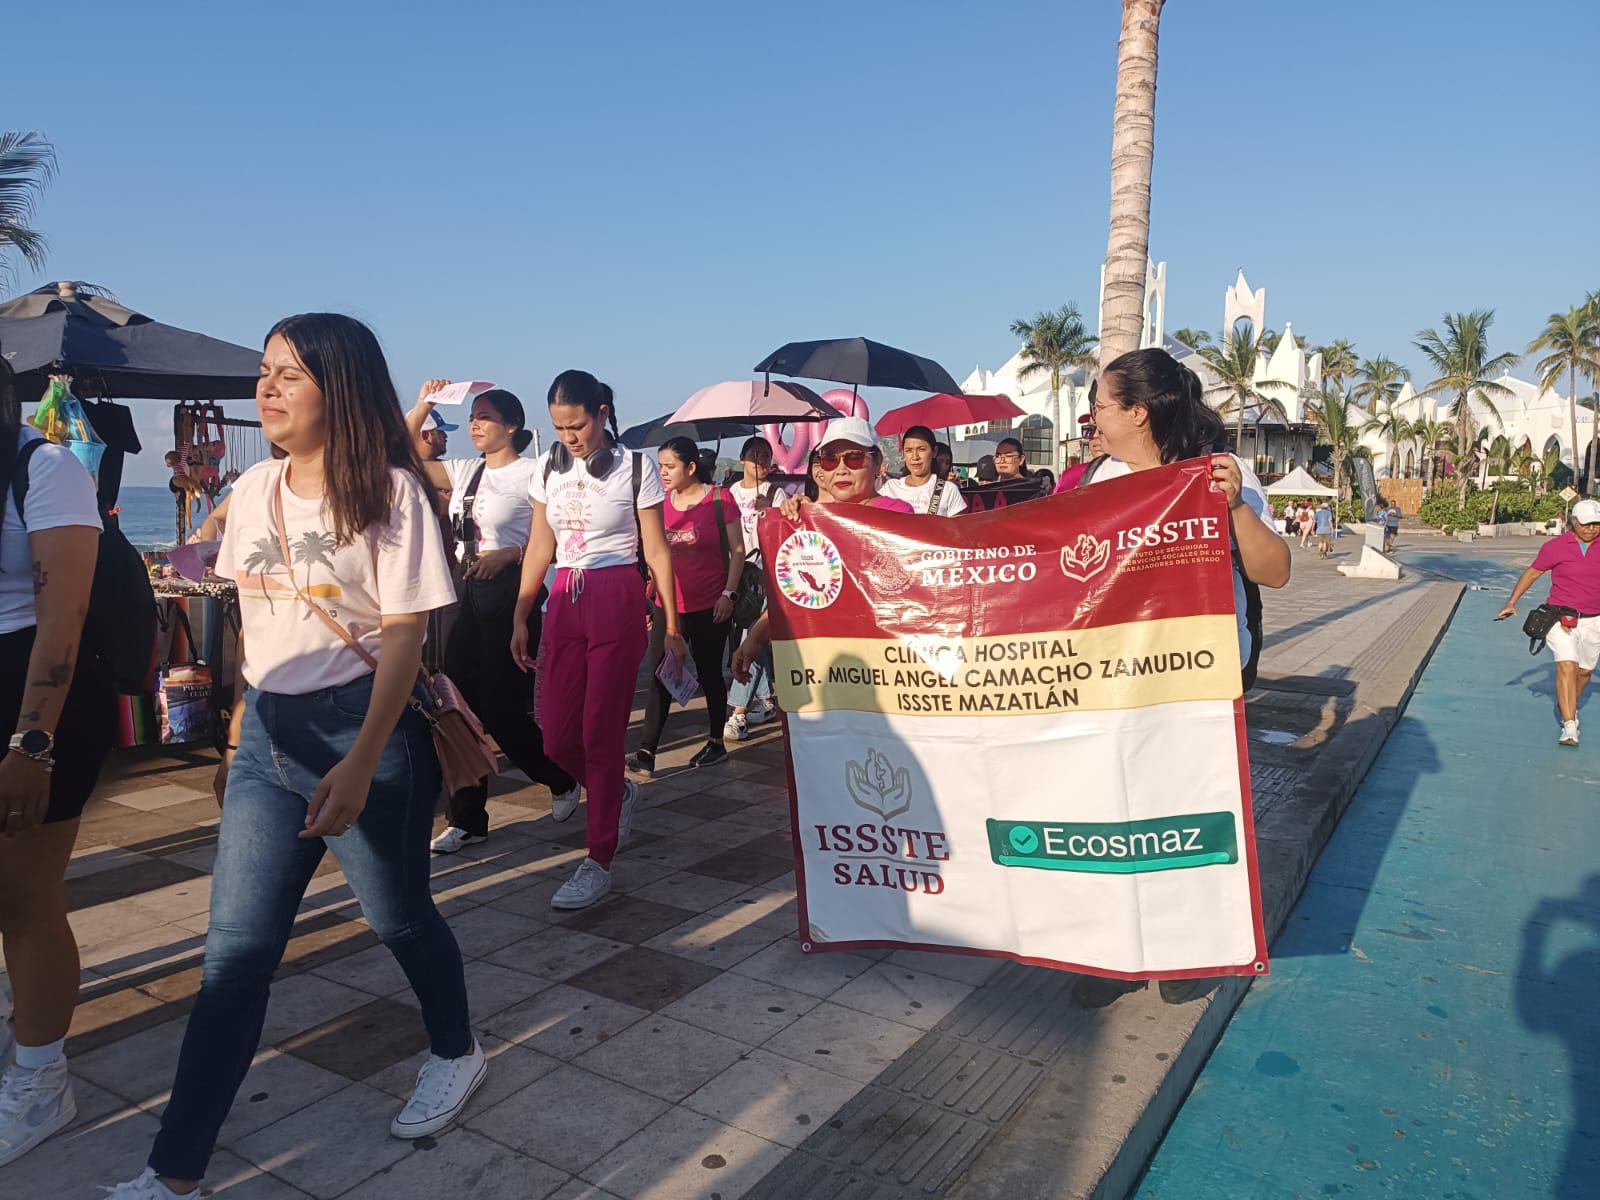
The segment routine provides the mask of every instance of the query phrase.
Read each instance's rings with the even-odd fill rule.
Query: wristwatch
[[[13,734],[9,741],[9,749],[28,757],[42,760],[48,758],[54,747],[53,733],[36,728]]]
[[[721,596],[730,600],[734,598],[736,594],[734,590],[730,589],[725,589],[721,592]]]

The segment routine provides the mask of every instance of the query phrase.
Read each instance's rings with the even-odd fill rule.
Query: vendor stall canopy
[[[0,357],[14,370],[20,400],[27,402],[39,399],[52,375],[71,375],[75,393],[84,398],[195,400],[249,399],[254,397],[261,352],[157,321],[83,285],[60,281],[0,304]]]

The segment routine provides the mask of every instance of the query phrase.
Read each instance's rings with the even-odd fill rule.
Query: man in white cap
[[[1600,535],[1600,500],[1582,499],[1571,508],[1569,531],[1546,542],[1517,582],[1497,620],[1515,616],[1517,602],[1546,571],[1551,574],[1551,585],[1547,604],[1563,609],[1562,619],[1550,629],[1546,641],[1556,661],[1556,695],[1561,724],[1558,741],[1561,746],[1577,747],[1579,739],[1578,702],[1600,660],[1600,548],[1595,547]]]
[[[438,461],[442,459],[447,448],[447,434],[456,431],[460,426],[442,420],[434,413],[430,412],[422,424],[415,443],[418,454],[424,462]]]

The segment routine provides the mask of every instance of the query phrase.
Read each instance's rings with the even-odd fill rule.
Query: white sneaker
[[[619,851],[625,844],[630,836],[636,805],[641,793],[639,786],[631,780],[625,780],[623,799],[619,815],[617,847]]]
[[[198,1186],[189,1193],[175,1193],[162,1184],[153,1169],[147,1167],[138,1178],[118,1183],[115,1187],[101,1189],[107,1194],[102,1200],[172,1200],[184,1197],[197,1196],[199,1192]]]
[[[747,710],[749,723],[753,725],[763,724],[774,719],[777,715],[776,706],[771,699],[757,699]]]
[[[431,1056],[421,1069],[412,1096],[391,1124],[391,1133],[396,1137],[406,1139],[420,1138],[441,1130],[455,1120],[485,1078],[487,1067],[486,1056],[476,1042],[470,1055],[454,1059]]]
[[[487,842],[487,836],[472,834],[458,827],[450,826],[430,843],[430,850],[436,854],[453,854],[459,852],[465,846]]]
[[[735,713],[727,719],[724,729],[724,741],[744,741],[748,735],[748,718],[747,713]]]
[[[579,806],[581,795],[581,784],[575,783],[569,790],[558,794],[553,793],[552,806],[552,816],[555,821],[562,822],[570,818]]]
[[[1579,743],[1579,723],[1575,720],[1562,722],[1558,744],[1563,746],[1576,747]]]
[[[73,1121],[77,1112],[65,1058],[51,1065],[30,1071],[13,1065],[7,1067],[0,1081],[0,1167],[19,1158]]]
[[[612,885],[611,872],[593,860],[586,858],[568,881],[561,886],[551,899],[551,908],[561,910],[579,910],[593,905],[610,892]]]

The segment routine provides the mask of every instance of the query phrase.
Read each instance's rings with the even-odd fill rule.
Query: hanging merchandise
[[[30,422],[49,440],[66,446],[83,465],[92,477],[97,475],[106,444],[94,430],[80,402],[71,392],[69,377],[54,375]]]

